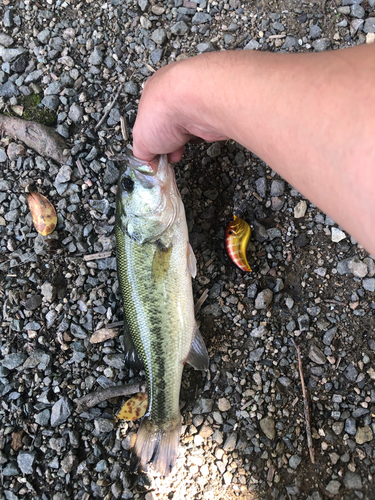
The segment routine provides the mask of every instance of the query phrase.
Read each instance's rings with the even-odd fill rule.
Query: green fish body
[[[134,447],[135,466],[146,470],[149,464],[163,475],[168,475],[176,460],[181,430],[181,417],[179,409],[179,398],[183,365],[188,362],[198,369],[208,369],[208,354],[202,338],[196,325],[191,279],[196,273],[195,257],[188,240],[188,232],[183,204],[176,185],[174,172],[165,155],[150,163],[142,162],[129,155],[119,180],[116,215],[116,238],[118,275],[123,298],[126,332],[127,357],[131,361],[139,356],[145,369],[148,386],[148,408],[140,427]]]

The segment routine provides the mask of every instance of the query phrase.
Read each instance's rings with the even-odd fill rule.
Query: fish
[[[252,270],[247,260],[246,251],[251,234],[251,229],[247,222],[241,218],[234,215],[227,225],[225,233],[225,243],[227,252],[232,261],[242,270],[249,272]]]
[[[196,259],[188,238],[188,231],[184,207],[176,182],[173,168],[168,162],[167,156],[163,155],[148,163],[137,159],[127,152],[118,183],[115,227],[118,277],[123,300],[125,326],[124,340],[127,362],[131,365],[143,365],[146,374],[148,398],[147,410],[140,425],[133,449],[132,469],[147,471],[150,466],[163,476],[167,476],[174,467],[178,453],[181,430],[181,417],[179,407],[179,399],[183,367],[186,362],[200,370],[207,370],[209,361],[206,346],[195,321],[192,281],[196,274]]]

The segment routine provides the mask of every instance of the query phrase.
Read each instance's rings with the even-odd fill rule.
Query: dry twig
[[[40,156],[51,158],[61,164],[65,164],[70,155],[64,153],[66,149],[66,145],[63,139],[54,129],[33,121],[29,121],[19,118],[2,115],[0,115],[0,132],[15,138],[23,142],[28,147],[33,148]]]
[[[195,315],[197,315],[201,308],[203,304],[206,300],[209,292],[208,289],[205,289],[201,296],[198,300],[196,304],[194,309]]]
[[[121,126],[121,130],[124,142],[127,142],[129,138],[128,130],[127,125],[126,118],[123,116],[121,116],[120,120]]]
[[[356,31],[348,17],[343,13],[341,13],[345,19],[348,24],[350,31],[352,31],[353,30],[355,34]],[[324,25],[326,22],[326,17],[325,8],[326,0],[322,0],[321,5],[321,10],[323,14],[324,18]],[[336,0],[332,0],[333,3],[336,10],[338,11],[338,4],[337,6]]]
[[[326,19],[325,8],[326,0],[322,0],[321,3],[320,7],[324,17],[324,23],[326,23]]]
[[[116,321],[118,322],[108,323],[106,326],[106,328],[110,329],[119,327],[124,325],[124,321]]]
[[[113,398],[123,396],[129,396],[137,393],[141,391],[139,384],[135,384],[131,385],[112,386],[86,395],[82,397],[75,400],[77,413],[82,413],[104,401]]]
[[[309,409],[308,403],[305,386],[303,374],[302,367],[301,353],[299,348],[294,341],[294,339],[292,339],[293,344],[297,352],[298,357],[299,371],[301,381],[303,397],[304,409],[305,423],[307,438],[308,447],[311,461],[314,465],[315,461],[313,447],[312,440]]]
[[[83,177],[85,175],[85,171],[82,164],[80,159],[77,159],[76,162],[77,167],[81,176]]]
[[[99,121],[95,127],[95,130],[98,130],[104,121],[108,116],[111,110],[118,99],[122,90],[123,86],[121,83],[116,94],[114,98],[110,104],[106,106],[105,111],[103,116]]]
[[[85,255],[83,258],[85,261],[89,261],[94,260],[107,258],[111,256],[112,255],[112,251],[103,251],[105,252],[100,252],[98,253]]]
[[[144,62],[144,66],[150,71],[154,73],[157,71],[153,68],[153,67],[148,64]]]
[[[324,299],[324,302],[333,304],[338,305],[346,305],[345,302],[334,299]]]

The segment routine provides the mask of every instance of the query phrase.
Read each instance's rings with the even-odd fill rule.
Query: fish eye
[[[129,177],[124,177],[122,180],[122,185],[123,189],[127,191],[128,192],[132,192],[134,188],[134,181]]]
[[[229,235],[233,234],[233,231],[231,229],[228,233]]]

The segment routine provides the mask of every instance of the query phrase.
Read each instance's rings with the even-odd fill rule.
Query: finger
[[[168,158],[171,163],[175,163],[179,162],[182,158],[184,152],[185,146],[183,145],[177,150],[172,153],[168,154]]]

